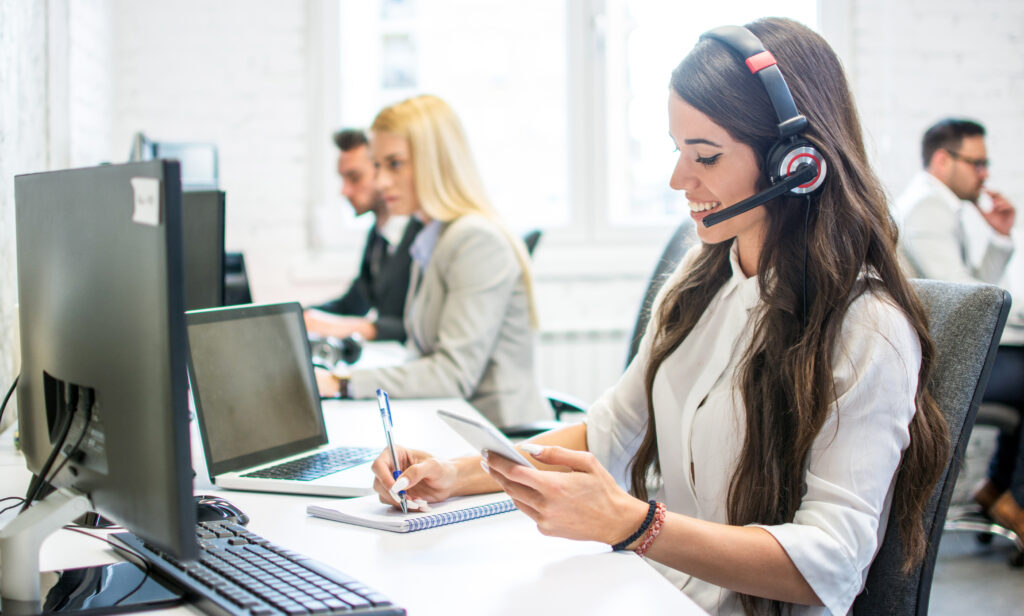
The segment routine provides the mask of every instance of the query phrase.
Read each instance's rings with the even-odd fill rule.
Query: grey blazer
[[[528,303],[520,265],[511,246],[496,224],[480,215],[466,215],[444,226],[425,270],[413,262],[404,318],[408,339],[406,345],[420,356],[402,366],[352,371],[349,392],[355,398],[373,397],[378,386],[396,398],[462,397],[496,425],[505,426],[553,417],[551,408],[541,395],[534,373],[534,336],[530,326]]]

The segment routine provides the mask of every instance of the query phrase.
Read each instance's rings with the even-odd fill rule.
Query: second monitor
[[[191,310],[218,307],[225,304],[225,192],[217,190],[185,191],[182,196],[182,232],[184,276],[185,310]]]

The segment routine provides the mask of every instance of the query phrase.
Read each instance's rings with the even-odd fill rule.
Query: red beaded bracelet
[[[635,553],[640,556],[644,556],[661,530],[666,514],[666,508],[665,504],[658,501],[653,522],[647,531],[639,547],[635,548]]]

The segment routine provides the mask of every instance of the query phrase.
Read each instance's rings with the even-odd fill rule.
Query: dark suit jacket
[[[365,315],[372,307],[377,309],[377,339],[405,342],[406,336],[403,320],[404,307],[409,283],[411,260],[409,248],[423,224],[416,217],[411,217],[398,247],[389,254],[384,245],[384,240],[374,225],[369,232],[358,277],[354,280],[346,293],[340,297],[315,307],[320,310],[336,314],[353,315]]]

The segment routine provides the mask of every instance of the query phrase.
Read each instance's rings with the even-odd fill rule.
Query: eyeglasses
[[[963,161],[974,167],[975,171],[979,173],[988,169],[990,162],[987,158],[978,159],[964,156],[957,152],[944,148],[954,159]]]

